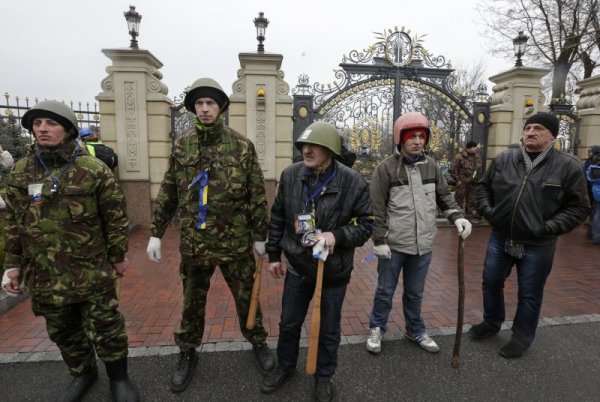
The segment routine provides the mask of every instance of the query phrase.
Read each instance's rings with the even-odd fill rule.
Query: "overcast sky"
[[[299,2],[280,0],[131,0],[3,0],[0,10],[0,92],[24,97],[73,101],[94,102],[111,61],[102,54],[101,49],[128,48],[130,39],[123,14],[132,3],[142,16],[138,41],[140,48],[148,50],[163,63],[161,71],[171,99],[197,78],[205,76],[215,78],[229,95],[239,67],[238,53],[256,51],[257,43],[253,20],[261,10],[269,21],[264,45],[266,52],[282,54],[285,80],[294,88],[299,74],[307,73],[312,82],[329,83],[335,81],[333,71],[350,50],[362,50],[377,41],[374,33],[403,26],[414,34],[425,35],[423,46],[435,55],[443,55],[455,65],[468,66],[484,60],[488,77],[512,67],[511,61],[492,57],[486,48],[475,0],[431,0],[409,1],[375,0],[306,0]]]

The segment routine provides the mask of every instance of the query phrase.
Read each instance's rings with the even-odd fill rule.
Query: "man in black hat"
[[[505,319],[504,296],[504,282],[516,264],[518,279],[518,304],[512,327],[512,339],[499,351],[503,358],[518,358],[530,347],[534,339],[540,315],[545,283],[552,267],[557,237],[569,232],[582,223],[589,213],[590,207],[581,162],[574,156],[555,149],[554,145],[559,129],[559,120],[551,113],[538,113],[528,118],[524,125],[521,148],[509,149],[496,156],[477,185],[477,200],[479,211],[493,227],[485,256],[482,287],[484,308],[483,321],[470,329],[471,338],[477,340],[496,335]]]

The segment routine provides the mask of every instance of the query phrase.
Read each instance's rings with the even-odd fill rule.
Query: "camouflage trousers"
[[[467,217],[472,217],[478,215],[476,207],[476,187],[474,183],[468,182],[462,182],[455,186],[455,199],[460,208],[464,211]]]
[[[76,376],[86,372],[94,367],[96,363],[96,355],[105,362],[113,362],[126,357],[128,352],[128,345],[123,316],[117,309],[118,303],[116,292],[114,290],[98,295],[83,302],[64,305],[55,305],[38,303],[33,299],[32,308],[35,316],[44,316],[49,337],[58,347],[71,375]]]
[[[264,343],[267,337],[267,333],[263,326],[260,304],[257,309],[255,327],[250,331],[246,326],[256,266],[252,252],[247,252],[249,254],[241,256],[236,261],[197,264],[186,262],[180,263],[180,274],[182,281],[184,295],[182,317],[179,327],[174,334],[175,342],[181,349],[196,348],[201,344],[204,332],[207,297],[211,278],[218,265],[231,292],[234,300],[242,335],[254,346]]]

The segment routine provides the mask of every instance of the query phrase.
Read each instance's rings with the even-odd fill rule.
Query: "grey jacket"
[[[414,165],[410,163],[397,152],[383,160],[375,169],[370,185],[370,191],[374,214],[375,226],[372,237],[375,245],[387,244],[392,251],[401,252],[412,255],[422,255],[431,251],[437,234],[436,218],[438,207],[442,210],[446,218],[452,223],[457,219],[464,217],[451,193],[449,188],[439,168],[433,159],[427,156],[421,157]]]

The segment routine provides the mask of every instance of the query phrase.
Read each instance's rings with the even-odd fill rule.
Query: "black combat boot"
[[[271,372],[275,366],[275,361],[272,353],[265,341],[264,343],[254,346],[254,351],[256,359],[264,374]]]
[[[59,402],[76,402],[80,401],[89,389],[95,382],[97,378],[98,374],[97,368],[95,365],[92,369],[80,375],[74,377],[71,382],[68,386],[63,392],[58,399]]]
[[[183,392],[188,386],[192,378],[193,371],[197,363],[198,359],[196,350],[192,348],[180,352],[179,359],[173,372],[170,387],[172,391],[176,393]]]
[[[114,362],[105,363],[107,374],[110,380],[110,387],[112,399],[115,402],[137,402],[140,400],[138,392],[134,384],[130,380],[127,373],[127,358],[123,358]]]
[[[333,389],[332,384],[330,380],[320,381],[315,379],[315,386],[313,394],[315,401],[322,402],[328,402],[332,401],[333,397]]]

